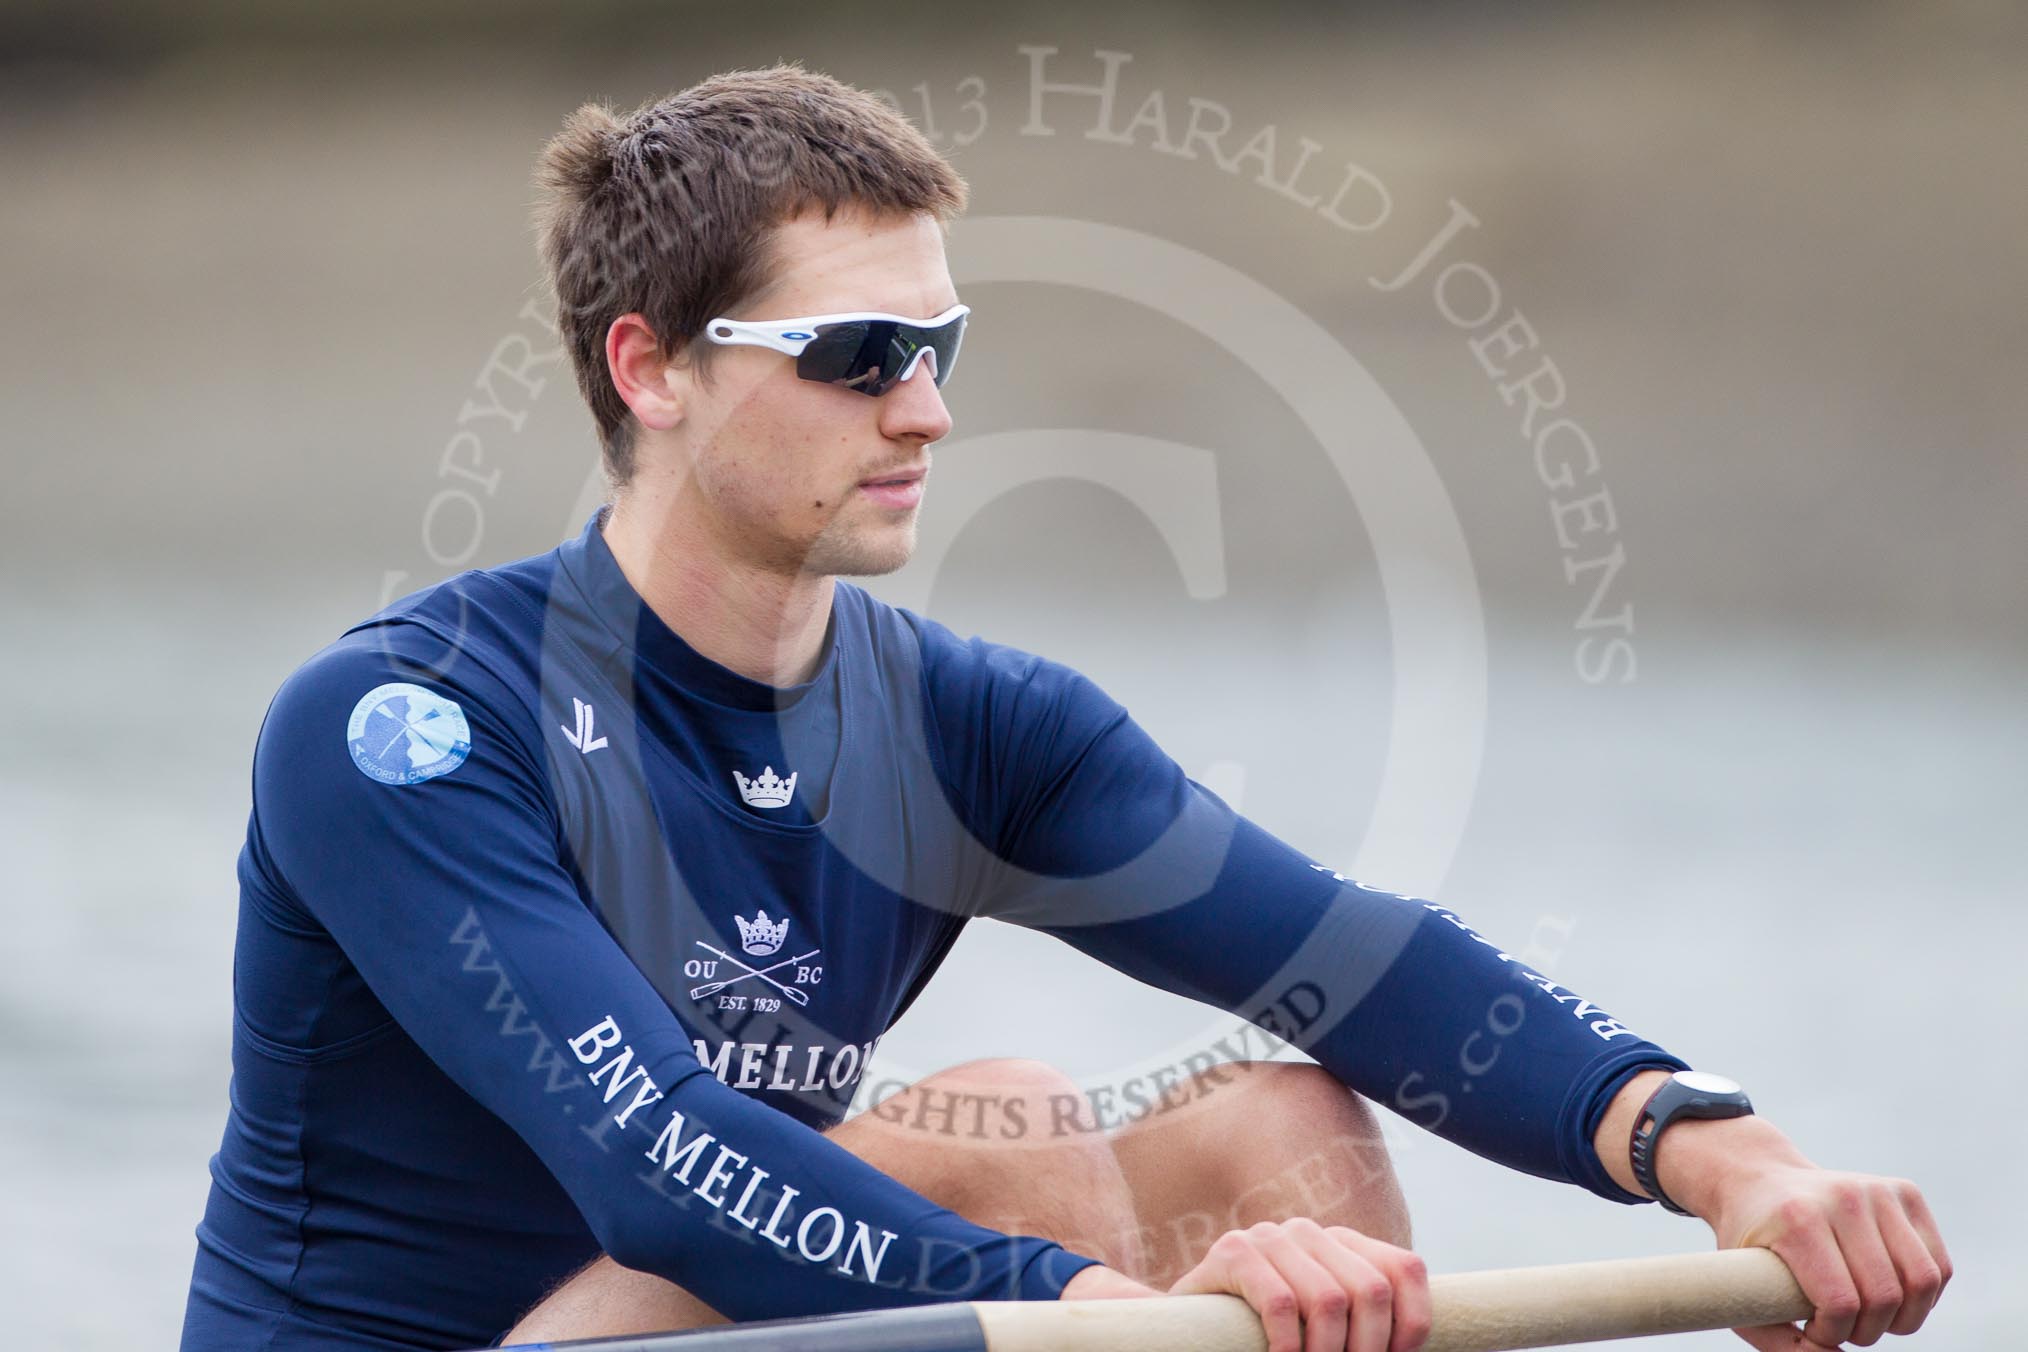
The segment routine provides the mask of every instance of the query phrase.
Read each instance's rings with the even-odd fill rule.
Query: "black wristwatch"
[[[1635,1120],[1630,1142],[1632,1172],[1639,1185],[1667,1210],[1680,1216],[1692,1214],[1667,1197],[1655,1174],[1655,1148],[1663,1131],[1676,1119],[1730,1119],[1753,1114],[1752,1104],[1738,1083],[1717,1074],[1693,1070],[1675,1072],[1654,1091]]]

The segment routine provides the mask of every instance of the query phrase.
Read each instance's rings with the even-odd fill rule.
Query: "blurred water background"
[[[937,564],[882,584],[948,623],[1066,659],[1108,685],[1182,761],[1318,858],[1390,857],[1366,832],[1383,787],[1399,606],[1484,629],[1480,773],[1430,795],[1463,814],[1454,853],[1439,811],[1397,843],[1441,897],[1496,939],[1540,943],[1547,971],[1698,1064],[1735,1074],[1819,1162],[1917,1178],[1935,1204],[1962,1274],[1918,1345],[1970,1349],[2010,1344],[2003,1274],[2021,1269],[2022,985],[2028,423],[2028,19],[2006,3],[1775,5],[883,7],[344,5],[297,13],[211,0],[193,5],[15,4],[0,12],[0,368],[5,466],[0,693],[14,720],[0,776],[8,935],[0,984],[0,1303],[23,1346],[110,1350],[173,1345],[226,1086],[231,938],[250,749],[269,695],[294,665],[392,593],[547,548],[582,524],[596,447],[566,368],[545,362],[527,172],[540,142],[586,97],[629,107],[724,68],[790,58],[893,96],[946,145],[973,187],[973,217],[1040,217],[1129,229],[1235,270],[1312,321],[1412,431],[1471,559],[1462,590],[1438,548],[1391,561],[1426,586],[1383,591],[1376,533],[1394,504],[1351,491],[1252,349],[1273,334],[1200,332],[1125,288],[983,281],[926,510],[967,503]],[[1207,1041],[1226,1021],[1118,978],[1042,938],[981,926],[881,1050],[885,1072],[992,1054],[1046,1056],[1096,1084]],[[1703,1247],[1703,1227],[1512,1175],[1405,1126],[1392,1133],[1425,1253],[1437,1271]],[[1538,478],[1520,422],[1431,281],[1381,290],[1462,207],[1476,220],[1443,261],[1475,261],[1554,361],[1601,469],[1570,491]],[[1036,87],[1099,82],[1117,61],[1116,132],[1160,90],[1174,145],[1196,111],[1229,158],[1273,125],[1270,158],[1237,165],[1094,136],[1098,98]],[[1633,660],[1588,681],[1578,654],[1592,574],[1565,572],[1620,547],[1607,613],[1631,606]],[[1062,446],[1130,436],[1183,469],[1108,487],[1064,468]],[[1607,489],[1614,525],[1563,546],[1554,504]],[[1376,179],[1341,200],[1338,222],[1296,198],[1337,188],[1349,161]],[[1167,539],[1155,518],[1193,483],[1216,499]],[[950,239],[954,269],[986,273],[961,222]],[[1258,177],[1286,178],[1306,138],[1313,178],[1280,193]],[[1456,730],[1476,729],[1469,642]]]

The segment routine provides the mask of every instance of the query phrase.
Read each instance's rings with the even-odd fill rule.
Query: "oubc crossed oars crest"
[[[728,979],[695,987],[688,993],[692,999],[702,999],[740,981],[755,977],[776,988],[797,1005],[808,1005],[808,996],[801,990],[785,984],[767,975],[779,968],[808,960],[820,953],[822,949],[813,949],[804,954],[778,962],[764,969],[753,969],[739,959],[712,945],[699,939],[697,946],[741,969],[741,974]]]

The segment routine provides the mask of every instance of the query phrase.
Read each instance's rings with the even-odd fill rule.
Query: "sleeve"
[[[1004,861],[981,913],[1045,931],[1142,982],[1226,1009],[1300,1048],[1360,1094],[1487,1158],[1539,1176],[1578,1184],[1617,1202],[1646,1201],[1614,1184],[1598,1160],[1591,1139],[1614,1094],[1638,1070],[1686,1064],[1478,934],[1441,905],[1363,886],[1285,845],[1188,778],[1116,702],[1068,667],[1033,660],[1017,680],[995,682],[956,778],[992,810],[975,825]],[[966,745],[954,719],[941,719],[947,737]]]
[[[380,1001],[442,1071],[525,1140],[569,1194],[606,1252],[621,1264],[671,1279],[735,1321],[977,1298],[1055,1299],[1073,1273],[1093,1263],[1046,1240],[988,1231],[928,1201],[807,1126],[722,1084],[698,1060],[684,1026],[579,895],[533,748],[516,738],[513,690],[464,656],[409,635],[396,657],[382,640],[344,640],[295,672],[275,698],[261,732],[254,762],[255,833],[282,886],[333,936]],[[530,1029],[575,1072],[567,1089],[553,1093],[545,1056],[530,1060]]]

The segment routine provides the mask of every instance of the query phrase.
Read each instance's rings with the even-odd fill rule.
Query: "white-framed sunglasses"
[[[802,379],[843,386],[871,396],[880,396],[911,376],[926,354],[931,357],[933,382],[941,387],[954,370],[970,307],[959,303],[933,318],[921,320],[879,312],[855,312],[761,321],[714,318],[706,325],[702,336],[717,344],[761,346],[796,358],[796,372]]]

